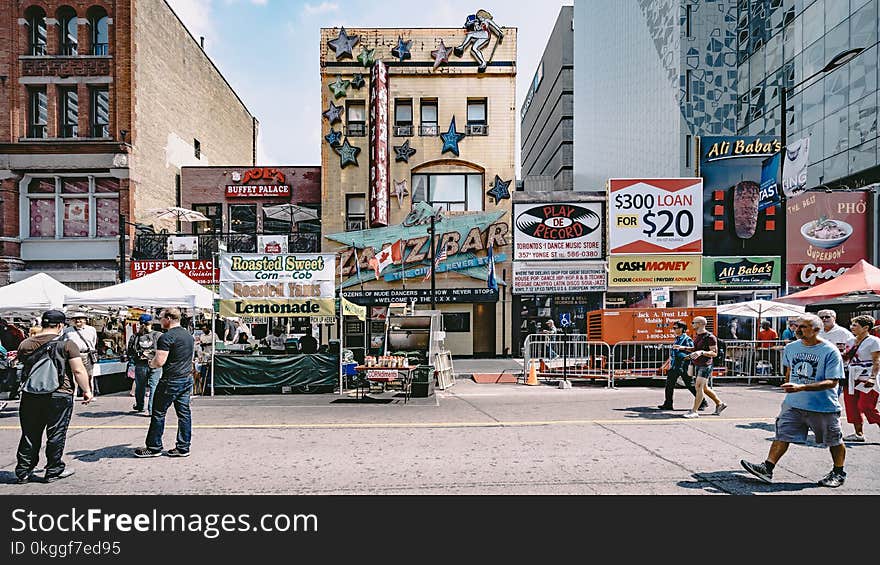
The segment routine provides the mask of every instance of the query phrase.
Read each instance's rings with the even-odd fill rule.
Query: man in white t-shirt
[[[818,315],[822,322],[823,328],[819,333],[819,337],[837,346],[838,350],[842,352],[848,342],[854,338],[853,334],[845,328],[836,324],[836,313],[834,310],[827,309],[818,311]]]

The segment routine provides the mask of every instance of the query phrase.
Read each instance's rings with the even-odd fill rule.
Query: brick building
[[[78,289],[109,285],[117,280],[120,217],[173,230],[173,224],[156,222],[149,209],[180,204],[180,166],[217,163],[254,164],[258,123],[221,74],[164,0],[4,0],[0,6],[0,250],[0,285],[43,271]]]
[[[510,346],[510,295],[502,280],[510,278],[510,193],[514,191],[516,106],[515,93],[517,29],[500,27],[482,10],[469,18],[474,36],[463,28],[435,29],[321,29],[322,135],[323,250],[340,252],[343,293],[353,301],[381,310],[390,303],[416,299],[422,308],[430,308],[430,277],[426,277],[433,253],[447,253],[435,269],[437,308],[444,313],[448,346],[457,355],[496,356]],[[381,272],[379,281],[369,264],[371,258],[396,240],[403,242],[403,258]],[[356,319],[345,322],[345,345],[356,351],[379,346],[376,342],[364,343],[374,333],[358,331]],[[489,248],[493,248],[499,291],[487,292]],[[436,241],[432,251],[428,235],[432,207],[442,209],[436,220]],[[467,36],[477,39],[456,52]]]

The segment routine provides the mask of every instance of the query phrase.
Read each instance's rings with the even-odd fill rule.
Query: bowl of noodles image
[[[829,249],[837,247],[843,244],[853,233],[853,227],[849,224],[841,220],[827,219],[822,219],[805,223],[800,230],[801,234],[806,241],[815,247],[825,249]]]

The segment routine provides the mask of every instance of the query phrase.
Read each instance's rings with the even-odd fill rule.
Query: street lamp
[[[820,75],[831,72],[847,64],[861,53],[865,48],[859,47],[841,52],[830,60],[822,69],[791,87],[782,86],[780,94],[782,126],[781,127],[781,144],[784,150],[787,140],[787,121],[786,117],[787,107],[787,97],[789,92]]]

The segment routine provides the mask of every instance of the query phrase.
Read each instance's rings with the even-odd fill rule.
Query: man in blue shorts
[[[839,351],[834,345],[817,337],[823,325],[821,319],[809,313],[798,318],[796,332],[799,339],[785,346],[783,358],[787,381],[781,386],[787,393],[776,421],[776,435],[764,463],[756,464],[741,460],[741,464],[750,474],[767,483],[771,482],[774,467],[786,452],[790,443],[805,443],[808,430],[814,431],[816,443],[823,443],[829,447],[833,461],[833,469],[817,483],[821,486],[836,488],[843,484],[847,475],[844,470],[845,448],[839,420],[841,409],[836,391],[839,380],[843,378],[843,362]]]

